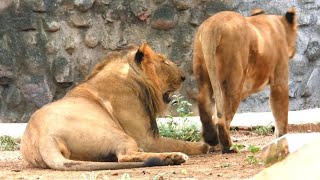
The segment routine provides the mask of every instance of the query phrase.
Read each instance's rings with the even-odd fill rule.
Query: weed
[[[192,109],[191,111],[192,104],[190,103],[186,100],[183,99],[185,98],[181,95],[173,95],[172,98],[173,98],[172,103],[171,101],[172,106],[176,106],[176,112],[179,113],[180,117],[185,118],[192,115]]]
[[[250,163],[251,164],[258,164],[259,162],[259,161],[256,157],[255,155],[250,155],[246,157],[246,161]]]
[[[126,172],[127,173],[125,173],[122,175],[120,180],[131,180],[131,178],[130,174]]]
[[[272,131],[272,127],[268,126],[257,126],[254,130],[255,133],[259,135],[265,135],[272,134],[273,130]]]
[[[239,152],[245,148],[245,145],[241,144],[233,144],[230,148],[230,150],[234,150],[238,152]]]
[[[255,146],[251,145],[249,145],[248,149],[251,153],[255,154],[255,153],[260,151],[260,147]]]
[[[97,174],[96,176],[95,172],[89,172],[87,173],[82,173],[82,179],[85,180],[96,180],[97,178]]]
[[[3,151],[11,151],[18,150],[20,146],[20,140],[19,138],[15,138],[10,136],[4,135],[5,136],[0,136],[0,150]]]

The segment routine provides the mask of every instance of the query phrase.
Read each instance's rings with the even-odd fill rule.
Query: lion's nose
[[[181,80],[184,81],[185,81],[186,77],[185,76],[181,76]]]

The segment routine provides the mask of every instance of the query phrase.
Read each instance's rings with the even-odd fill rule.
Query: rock
[[[36,77],[30,78],[23,77],[25,78],[21,86],[20,84],[20,88],[24,97],[29,102],[33,104],[38,108],[39,108],[51,102],[53,98],[54,90],[55,89],[51,87],[49,82],[48,81],[46,76],[40,76]]]
[[[6,85],[12,83],[13,80],[15,76],[14,72],[12,68],[12,67],[0,64],[0,85]]]
[[[297,54],[293,57],[292,61],[289,62],[290,68],[290,73],[291,71],[294,75],[298,76],[299,75],[304,75],[306,72],[308,68],[308,63],[309,63],[307,58],[303,55]]]
[[[74,2],[77,8],[78,7],[81,11],[85,12],[89,10],[93,5],[95,1],[96,0],[75,0]]]
[[[224,11],[231,10],[231,7],[228,7],[225,3],[224,5],[223,1],[211,1],[206,3],[207,6],[205,10],[207,17],[208,17],[217,13],[221,11]]]
[[[309,134],[305,134],[297,135],[293,134],[293,135],[288,134],[288,139],[287,141],[289,149],[290,154],[283,160],[263,170],[260,173],[249,179],[254,180],[277,179],[288,179],[292,180],[309,179],[320,179],[319,168],[318,170],[318,165],[320,161],[320,156],[317,155],[320,147],[320,138],[319,133],[311,133]],[[298,147],[295,151],[291,151],[290,148],[292,144],[298,144],[299,148]]]
[[[112,0],[98,0],[96,1],[105,5],[109,5],[111,1]]]
[[[91,48],[95,48],[98,44],[98,40],[97,38],[93,33],[87,32],[85,36],[85,40],[84,41],[87,47]]]
[[[316,60],[320,58],[320,40],[318,39],[316,40],[314,40],[310,41],[305,52],[305,53],[309,60],[314,61],[312,60]]]
[[[84,18],[84,17],[77,14],[73,14],[70,18],[71,22],[72,23],[74,27],[82,28],[84,27],[88,27],[89,25],[89,21]]]
[[[46,31],[51,32],[55,32],[59,30],[60,29],[60,25],[59,22],[49,19],[48,20],[47,18],[43,20],[44,28]]]
[[[56,81],[56,82],[61,83],[68,83],[73,82],[74,78],[73,66],[72,61],[69,60],[64,57],[58,57],[53,61],[52,68],[52,72],[54,77]]]
[[[171,6],[167,5],[165,5],[163,6],[154,12],[154,13],[151,20],[151,27],[155,29],[162,30],[168,30],[173,28],[176,26],[178,19],[177,15],[176,15],[174,10]]]
[[[57,52],[58,50],[58,46],[54,43],[56,42],[51,41],[46,44],[46,49],[48,54],[53,54]]]
[[[175,6],[178,10],[186,10],[190,8],[191,6],[192,0],[174,0],[173,2]]]
[[[317,68],[313,70],[309,78],[306,86],[302,94],[303,97],[310,97],[313,93],[315,89],[316,88],[320,88],[320,83],[319,85],[320,79],[320,68]]]
[[[289,97],[292,98],[296,98],[297,96],[298,85],[296,83],[292,82],[290,82],[289,85]]]
[[[189,11],[191,11],[190,14],[191,14],[190,17],[190,21],[189,19],[190,24],[197,26],[199,26],[205,19],[205,14],[203,10],[202,11],[202,7],[195,7],[197,8],[193,8]]]
[[[130,3],[130,8],[133,13],[139,20],[143,21],[147,20],[150,16],[151,14],[150,5],[150,1],[140,0],[131,0]]]

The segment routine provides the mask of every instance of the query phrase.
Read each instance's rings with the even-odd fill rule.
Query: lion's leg
[[[147,138],[147,139],[142,148],[147,152],[181,152],[190,155],[194,155],[205,154],[209,151],[209,146],[204,143],[200,142],[190,142],[164,137],[155,137],[151,135]]]
[[[164,164],[165,165],[174,165],[183,163],[187,161],[188,157],[187,155],[179,152],[175,152],[157,153],[153,153],[143,152],[138,146],[134,139],[130,137],[125,134],[122,135],[127,136],[127,138],[126,142],[120,142],[121,144],[116,150],[116,154],[119,162],[144,162],[152,158],[156,158],[161,160]]]
[[[288,129],[288,105],[289,101],[288,90],[288,86],[289,85],[286,84],[282,85],[271,85],[270,88],[271,89],[270,96],[270,105],[273,115],[275,119],[275,135],[277,138],[287,133]]]

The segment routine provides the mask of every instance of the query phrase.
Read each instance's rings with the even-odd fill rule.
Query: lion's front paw
[[[168,155],[164,158],[164,161],[167,163],[165,164],[172,165],[177,165],[187,162],[187,161],[189,158],[186,154],[178,152],[174,153],[172,153]]]

